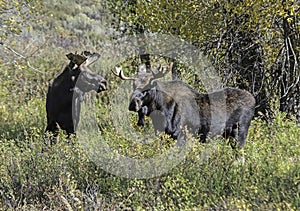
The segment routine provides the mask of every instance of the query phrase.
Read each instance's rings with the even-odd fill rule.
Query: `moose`
[[[80,54],[68,53],[66,56],[70,61],[63,71],[57,77],[50,81],[46,98],[47,126],[46,131],[50,132],[55,136],[57,136],[59,128],[66,131],[67,135],[75,134],[79,119],[81,103],[84,99],[84,93],[94,90],[98,93],[107,90],[107,81],[103,77],[98,74],[91,72],[88,66],[92,64],[99,59],[100,55],[97,53],[91,53],[87,51],[84,51]]]
[[[166,69],[159,66],[156,73],[142,64],[139,66],[136,77],[126,77],[120,67],[116,67],[116,72],[112,71],[115,75],[123,80],[132,80],[134,90],[130,97],[129,110],[138,113],[138,126],[144,126],[144,117],[149,116],[152,121],[153,126],[156,132],[164,132],[179,142],[184,136],[184,129],[187,128],[190,133],[202,142],[206,142],[208,138],[213,138],[217,136],[222,136],[234,140],[235,144],[231,144],[231,148],[243,148],[248,133],[248,129],[254,114],[255,100],[253,96],[247,91],[236,88],[232,88],[228,87],[221,90],[209,93],[201,94],[185,83],[180,80],[174,80],[163,82],[156,80],[163,77],[172,69],[172,64]]]

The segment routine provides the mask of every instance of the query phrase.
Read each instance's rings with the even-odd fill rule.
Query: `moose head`
[[[74,53],[76,54],[70,53],[66,55],[70,62],[68,66],[70,78],[72,82],[72,86],[73,84],[75,88],[75,83],[77,88],[83,92],[88,92],[94,90],[98,93],[107,89],[107,84],[106,80],[104,80],[102,76],[99,75],[92,72],[88,67],[88,66],[92,64],[98,60],[100,56],[98,53],[91,53],[87,51],[85,51],[80,54]]]
[[[125,76],[122,70],[122,68],[118,67],[116,67],[116,72],[112,71],[114,75],[122,79],[123,80],[132,80],[133,82],[133,90],[134,90],[130,98],[129,109],[131,111],[133,111],[138,112],[138,116],[139,116],[137,125],[142,126],[144,126],[145,122],[144,117],[150,114],[151,110],[149,109],[149,105],[144,105],[150,100],[146,97],[148,96],[150,88],[156,85],[156,80],[160,78],[162,78],[171,70],[172,70],[173,63],[172,63],[167,67],[162,67],[162,65],[158,66],[155,72],[150,69],[147,69],[145,64],[141,64],[138,68],[137,73],[135,77],[129,77]]]
[[[143,110],[142,105],[143,105],[142,100],[145,96],[147,94],[147,90],[151,89],[151,87],[155,85],[155,80],[160,79],[158,78],[163,78],[172,68],[173,63],[167,67],[162,67],[162,65],[158,66],[156,71],[155,72],[150,69],[147,69],[145,64],[141,64],[138,68],[137,72],[136,77],[132,78],[133,77],[126,77],[123,72],[121,67],[116,67],[116,72],[112,71],[114,75],[122,79],[123,80],[132,80],[133,82],[133,92],[130,99],[129,110],[139,112],[139,114],[144,113],[145,113],[145,107]],[[138,126],[141,122],[139,121]]]

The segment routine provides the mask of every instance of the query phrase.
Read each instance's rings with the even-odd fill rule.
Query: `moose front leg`
[[[138,112],[138,119],[139,117],[137,125],[143,127],[145,124],[145,119],[144,119],[148,112],[148,110],[147,106],[145,106],[141,108]]]

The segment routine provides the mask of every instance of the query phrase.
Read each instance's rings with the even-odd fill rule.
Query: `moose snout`
[[[100,82],[97,92],[98,93],[102,91],[104,91],[108,89],[108,82],[104,79],[103,78]]]
[[[130,111],[134,111],[136,112],[140,110],[142,106],[143,102],[144,101],[142,101],[145,94],[142,92],[138,90],[136,90],[132,95],[130,100],[129,109]]]
[[[142,105],[142,103],[141,99],[137,98],[133,98],[130,102],[129,106],[129,110],[131,111],[135,111],[135,112],[139,111]]]

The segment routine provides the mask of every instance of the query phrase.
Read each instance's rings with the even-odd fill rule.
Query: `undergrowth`
[[[235,153],[226,141],[221,140],[216,144],[207,144],[195,143],[186,158],[168,172],[153,178],[140,179],[134,178],[126,178],[112,174],[99,167],[79,140],[73,137],[69,139],[61,132],[56,145],[46,145],[48,137],[44,132],[45,120],[44,99],[32,99],[15,110],[13,106],[2,106],[0,126],[1,131],[0,150],[0,208],[15,210],[50,210],[54,209],[77,210],[117,210],[121,209],[134,210],[201,210],[205,209],[222,210],[244,209],[267,210],[271,209],[290,210],[295,210],[300,207],[300,129],[297,122],[286,118],[284,114],[278,112],[275,119],[269,122],[263,121],[257,118],[252,122],[243,155],[245,160],[244,164],[235,161]],[[99,132],[110,148],[125,156],[137,158],[145,158],[154,157],[163,152],[175,143],[167,137],[159,138],[147,144],[131,142],[118,133],[116,128],[109,127]],[[103,105],[103,110],[108,109]]]

